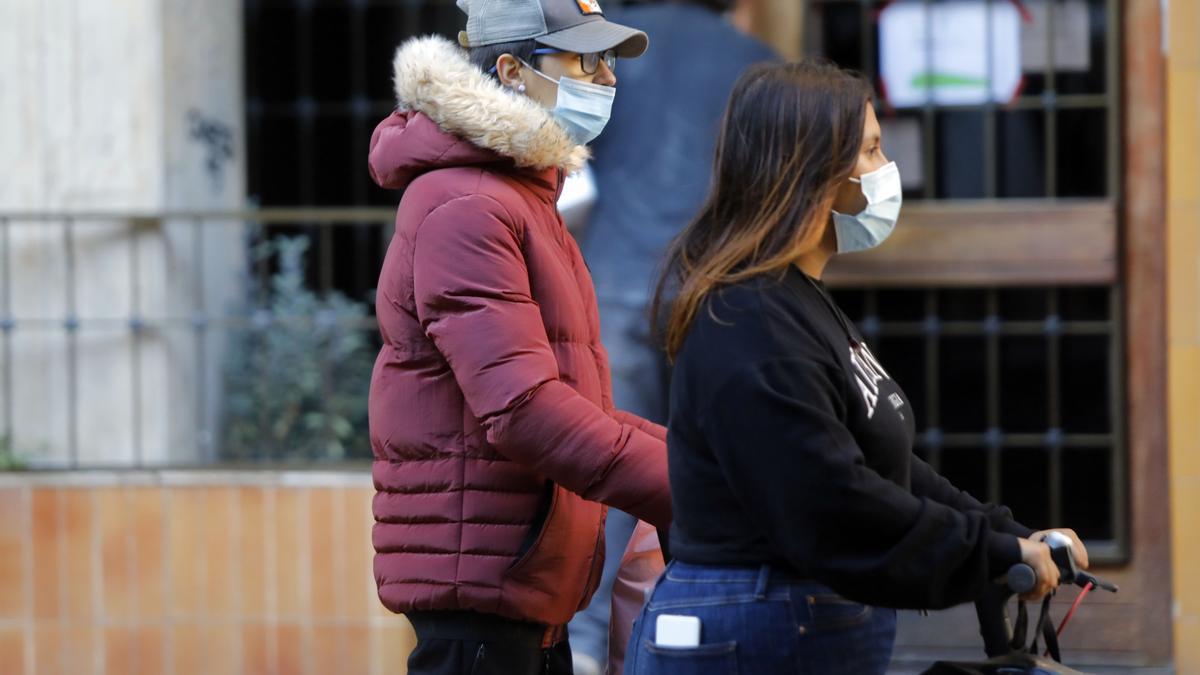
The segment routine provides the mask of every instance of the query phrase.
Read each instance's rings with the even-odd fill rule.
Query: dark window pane
[[[1056,62],[1067,61],[1066,67],[1059,67],[1056,72],[1056,87],[1059,93],[1068,94],[1094,94],[1105,93],[1107,89],[1106,72],[1106,35],[1108,31],[1105,5],[1104,0],[1090,0],[1087,8],[1086,29],[1087,34],[1085,50],[1087,57],[1084,62],[1080,62],[1073,48],[1071,53],[1059,55],[1059,51],[1065,51],[1066,47],[1060,45],[1056,51]],[[1065,7],[1056,6],[1056,21],[1071,22],[1073,26],[1080,18],[1068,12]]]
[[[353,155],[355,144],[351,137],[352,123],[347,116],[319,116],[313,126],[314,160],[312,169],[314,181],[314,203],[321,205],[342,205],[353,203],[354,183],[365,178],[362,157]]]
[[[1065,431],[1083,433],[1105,433],[1111,430],[1109,355],[1110,337],[1103,335],[1066,335],[1061,338],[1061,403],[1062,425]]]
[[[1107,115],[1103,109],[1085,109],[1081,110],[1062,110],[1058,113],[1057,134],[1057,173],[1058,195],[1066,197],[1093,197],[1104,196],[1107,192]]]
[[[384,243],[380,235],[380,230],[376,225],[338,227],[333,241],[333,283],[335,288],[352,299],[370,302],[371,292],[377,285],[379,270],[382,264]],[[340,261],[355,261],[355,264],[345,264]]]
[[[984,291],[972,289],[940,289],[938,293],[939,317],[945,321],[976,321],[984,319],[987,315],[987,299]]]
[[[258,187],[260,191],[257,195],[260,205],[293,205],[297,203],[297,196],[300,179],[301,164],[298,149],[299,130],[295,117],[290,115],[264,115],[262,123],[260,140],[261,155],[251,161],[262,168],[258,170],[259,180]]]
[[[1112,523],[1115,507],[1111,487],[1111,451],[1107,448],[1071,448],[1062,450],[1063,500],[1062,511],[1064,522],[1054,525],[1072,527],[1084,540],[1100,540],[1111,539],[1114,535]]]
[[[843,67],[863,70],[862,53],[861,8],[855,4],[847,3],[814,3],[810,11],[810,15],[814,31],[810,33],[815,39],[809,47],[815,49],[816,54],[828,58]]]
[[[1047,300],[1050,290],[1045,288],[1006,288],[999,291],[998,296],[1001,318],[1007,320],[1043,320],[1047,315]]]
[[[967,337],[949,336],[941,338],[940,347],[939,381],[940,425],[944,430],[955,432],[980,432],[987,428],[986,409],[986,353],[985,342],[982,337]]]
[[[877,297],[877,312],[880,319],[886,321],[920,321],[926,316],[925,305],[926,292],[922,290],[898,289],[878,290]]]
[[[980,198],[985,197],[984,170],[984,115],[982,111],[937,112],[935,124],[937,149],[935,158],[937,180],[936,197],[940,199],[957,199]]]
[[[996,126],[997,138],[997,193],[999,197],[1046,197],[1044,113],[1040,111],[1017,110],[997,112]]]
[[[928,427],[925,407],[926,385],[926,374],[925,341],[923,337],[893,336],[884,335],[880,337],[877,357],[885,369],[904,391],[916,416],[915,421],[918,430]]]
[[[1050,514],[1049,456],[1044,448],[1005,448],[1001,453],[1001,503],[1010,508],[1016,520],[1030,527],[1044,528],[1049,526]]]
[[[351,97],[350,48],[351,35],[350,22],[352,16],[348,8],[341,6],[319,6],[312,9],[310,26],[311,46],[307,53],[312,75],[312,94],[315,99],[325,101],[341,101]]]
[[[366,80],[369,99],[373,101],[394,104],[395,100],[392,78],[393,73],[392,58],[397,47],[405,36],[404,10],[403,5],[391,3],[373,3],[365,9],[366,39],[365,54],[367,74]]]
[[[454,2],[446,1],[427,2],[421,3],[419,15],[419,23],[422,33],[436,33],[455,40],[459,32],[465,26],[465,16],[458,8]]]
[[[1047,375],[1048,369],[1047,350],[1048,346],[1045,337],[1005,336],[1000,343],[1000,381],[999,386],[1001,427],[1008,433],[1041,433],[1047,429],[1049,397]]]
[[[296,96],[300,86],[297,55],[298,17],[296,8],[291,5],[265,5],[250,23],[246,42],[248,62],[253,63],[259,73],[252,79],[258,84],[257,92],[264,102],[289,102]]]
[[[1059,313],[1065,320],[1105,320],[1109,318],[1110,295],[1111,291],[1106,287],[1066,287],[1059,290]]]
[[[987,453],[983,448],[969,447],[949,447],[942,450],[940,461],[939,473],[958,488],[969,493],[982,501],[987,501],[988,485],[988,464]]]
[[[831,294],[839,308],[849,317],[856,322],[861,320],[865,314],[865,300],[866,293],[860,290],[842,289],[832,289]]]

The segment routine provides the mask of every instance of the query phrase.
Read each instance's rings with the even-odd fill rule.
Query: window
[[[1127,554],[1120,288],[1114,272],[1106,284],[1046,285],[1051,270],[999,274],[992,280],[898,285],[895,270],[876,270],[886,287],[870,282],[870,264],[855,265],[854,285],[837,291],[839,302],[855,318],[882,362],[906,389],[918,414],[918,452],[958,486],[981,498],[1008,504],[1031,527],[1070,525],[1088,540],[1095,560],[1118,560]],[[1010,227],[1040,208],[1069,198],[1114,203],[1119,184],[1116,2],[1101,0],[809,0],[805,26],[805,52],[861,71],[874,82],[886,153],[901,166],[910,228],[928,213],[919,202],[944,201],[958,205],[954,216],[977,221],[983,209],[961,200],[987,200],[991,228]],[[1090,219],[1098,213],[1090,206],[1076,217]],[[919,245],[937,248],[940,241],[926,237]],[[913,77],[890,82],[883,72]],[[1069,245],[1071,237],[1057,237],[1055,246]],[[978,247],[996,240],[977,236]],[[913,41],[912,34],[934,36]]]

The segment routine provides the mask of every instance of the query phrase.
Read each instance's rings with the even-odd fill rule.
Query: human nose
[[[598,85],[615,87],[618,81],[614,72],[602,58],[599,63],[593,83]]]

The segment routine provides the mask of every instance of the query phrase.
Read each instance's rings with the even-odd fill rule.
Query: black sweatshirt
[[[700,310],[676,359],[670,393],[669,468],[674,514],[670,538],[671,553],[682,562],[715,565],[777,565],[827,585],[845,597],[869,604],[902,608],[942,608],[976,599],[987,583],[1021,560],[1017,538],[1033,532],[1015,522],[1007,508],[984,504],[949,483],[913,453],[914,416],[902,390],[874,358],[851,322],[839,311],[822,284],[792,267],[783,279],[761,277],[715,291]]]

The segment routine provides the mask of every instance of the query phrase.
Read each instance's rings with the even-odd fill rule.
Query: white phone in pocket
[[[671,615],[658,615],[656,622],[655,645],[662,647],[694,648],[700,646],[701,623],[699,618],[693,616]]]

